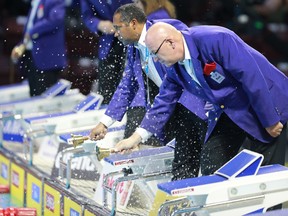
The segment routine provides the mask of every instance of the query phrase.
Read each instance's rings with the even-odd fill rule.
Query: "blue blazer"
[[[91,0],[80,0],[81,10],[82,17],[84,22],[87,27],[92,33],[99,34],[98,51],[98,56],[100,59],[104,59],[107,55],[109,52],[111,48],[112,42],[114,39],[114,34],[104,34],[98,31],[97,27],[100,21],[103,20],[110,20],[112,23],[113,17],[113,15],[116,10],[116,9],[125,4],[133,2],[130,0],[115,0],[111,1]]]
[[[65,36],[65,0],[40,0],[33,22],[33,28],[28,32],[32,39],[33,45],[32,54],[36,67],[41,70],[60,69],[66,67],[67,63],[66,55]],[[24,34],[26,31],[28,22],[25,27]],[[37,37],[33,39],[33,35],[37,35]],[[31,13],[30,10],[29,17]]]
[[[209,119],[208,130],[206,136],[206,141],[213,130],[221,114],[225,112],[238,126],[257,139],[263,142],[269,142],[273,139],[264,128],[271,126],[280,121],[284,124],[288,118],[288,78],[268,61],[263,55],[245,43],[233,32],[225,28],[216,26],[198,26],[182,30],[182,32],[189,49],[196,76],[200,83],[201,87],[194,84],[195,83],[182,66],[176,64],[170,68],[164,81],[161,86],[159,95],[157,96],[153,107],[147,114],[140,126],[152,132],[158,131],[153,126],[153,121],[156,116],[161,119],[163,114],[169,112],[170,102],[178,99],[183,89],[188,91],[197,96],[214,104],[214,110],[209,113]],[[212,76],[215,71],[220,75],[221,80],[215,81]],[[206,66],[214,64],[212,71],[205,71]]]

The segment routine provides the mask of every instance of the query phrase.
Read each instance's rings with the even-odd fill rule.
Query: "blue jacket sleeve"
[[[173,78],[167,74],[166,75],[160,88],[160,91],[158,95],[157,95],[151,108],[147,111],[145,116],[142,121],[140,127],[145,129],[154,134],[160,134],[173,112],[178,101],[183,91],[183,88],[173,80]]]
[[[96,16],[93,14],[96,14],[96,12],[94,8],[95,7],[92,3],[91,5],[87,0],[81,0],[80,2],[81,8],[81,12],[82,18],[87,28],[92,32],[97,33],[98,31],[98,25],[101,20]]]
[[[29,33],[31,36],[36,33],[39,34],[38,37],[41,37],[41,35],[50,34],[54,32],[52,31],[56,31],[60,28],[64,28],[65,12],[65,1],[63,0],[50,0],[52,1],[47,1],[44,6],[44,13],[43,18],[39,18]]]
[[[131,103],[139,87],[137,80],[137,78],[135,75],[135,67],[138,67],[138,65],[135,65],[134,59],[134,47],[129,47],[127,51],[127,59],[125,69],[123,73],[123,76],[113,96],[105,113],[107,115],[114,119],[120,121],[123,117]],[[141,65],[139,65],[139,66],[141,70]]]

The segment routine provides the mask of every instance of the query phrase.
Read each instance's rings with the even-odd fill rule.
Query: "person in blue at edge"
[[[147,53],[147,49],[144,42],[146,31],[154,21],[147,21],[144,12],[134,4],[129,4],[119,7],[114,14],[113,20],[113,24],[116,30],[115,34],[125,45],[132,44],[128,46],[127,63],[123,77],[105,113],[105,117],[101,119],[99,124],[90,132],[90,139],[101,139],[106,135],[108,127],[117,120],[121,120],[129,106],[135,106],[150,107],[147,104],[147,92],[145,86],[146,74],[141,70],[148,71],[149,83],[154,82],[158,89],[166,73],[166,67],[158,63],[154,63],[151,57]],[[203,100],[198,100],[195,96],[195,103],[191,103],[186,99],[194,96],[185,91],[180,99],[176,100],[171,103],[175,111],[173,116],[175,121],[171,121],[174,125],[177,124],[176,133],[176,143],[175,158],[173,164],[173,180],[197,176],[199,169],[201,147],[204,140],[204,136],[206,131],[206,123],[190,111],[191,110],[195,112],[204,119],[206,118],[205,112],[203,108],[205,104]],[[165,9],[160,9],[148,15],[148,19],[155,16],[159,17],[162,12],[164,14],[160,17],[169,17]],[[177,28],[182,29],[188,27],[175,19],[166,19],[165,22],[173,23]],[[157,134],[160,138],[162,131],[157,131]],[[169,119],[170,115],[166,115],[166,119]],[[157,126],[158,122],[153,126]]]
[[[80,0],[82,18],[86,26],[91,32],[99,35],[98,48],[98,57],[99,61],[98,70],[99,92],[104,98],[103,104],[108,104],[110,101],[119,83],[122,76],[122,72],[124,68],[125,62],[125,50],[123,45],[113,36],[114,32],[112,21],[113,14],[118,7],[127,3],[131,3],[131,0],[118,0],[114,1],[110,0],[105,1],[97,0]]]
[[[31,9],[29,13],[27,22],[24,29],[24,39],[12,49],[11,58],[14,62],[18,62],[20,66],[20,70],[24,73],[28,80],[30,91],[30,96],[34,96],[42,94],[46,89],[50,87],[58,81],[62,72],[67,65],[65,39],[65,0],[33,0],[31,3]]]
[[[155,99],[153,106],[146,114],[140,126],[141,130],[146,130],[153,134],[157,131],[151,126],[156,124],[172,110],[170,103],[179,98],[184,89],[212,103],[214,107],[209,113],[208,122],[208,127],[201,157],[201,170],[203,175],[212,174],[225,163],[237,154],[244,140],[248,138],[250,145],[250,150],[263,154],[264,158],[262,165],[277,164],[283,165],[285,161],[285,153],[288,113],[288,78],[268,61],[263,55],[248,45],[236,34],[226,28],[218,26],[196,26],[179,31],[169,24],[161,22],[153,25],[147,32],[145,42],[155,60],[170,68],[161,86],[159,95]],[[142,140],[140,131],[136,130],[132,136],[116,144],[115,151],[124,151],[128,149],[137,147]],[[156,129],[164,125],[164,123]]]

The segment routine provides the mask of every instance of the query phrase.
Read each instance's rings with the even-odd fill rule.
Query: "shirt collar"
[[[144,26],[141,33],[140,37],[137,43],[134,44],[134,45],[138,50],[140,46],[145,47],[146,47],[146,45],[144,41],[145,41],[146,31],[147,33],[146,29],[146,26]]]
[[[187,60],[190,60],[191,58],[191,56],[186,42],[183,36],[182,37],[184,48],[184,60],[183,61],[179,61],[180,64],[185,64],[183,63]]]

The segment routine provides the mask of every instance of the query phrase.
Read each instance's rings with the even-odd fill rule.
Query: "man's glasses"
[[[167,39],[165,38],[162,42],[158,48],[155,52],[151,52],[150,55],[153,57],[157,57],[157,53],[158,53],[164,43]]]

